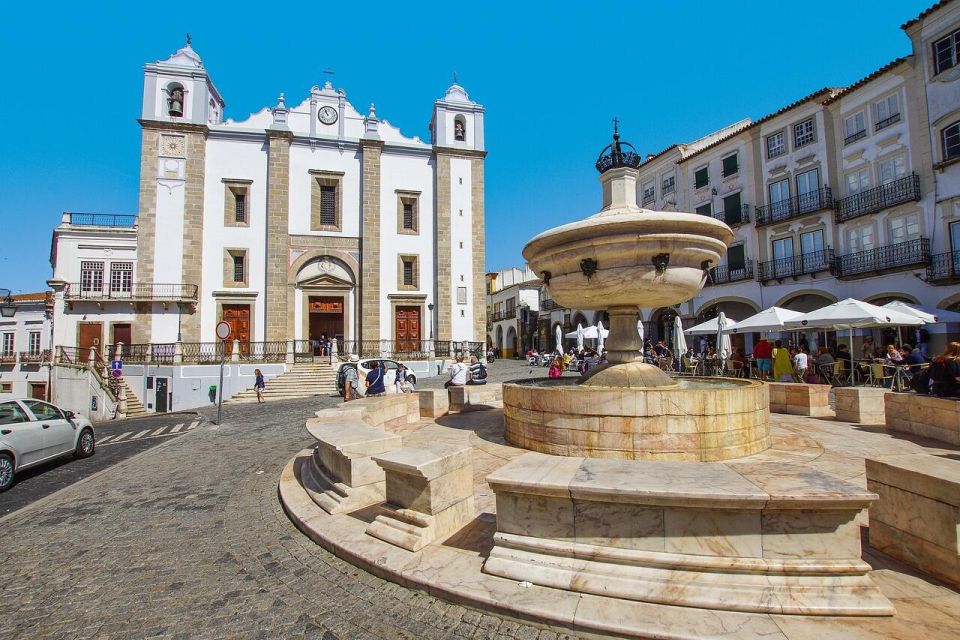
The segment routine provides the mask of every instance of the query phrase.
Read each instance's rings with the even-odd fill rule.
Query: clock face
[[[164,155],[175,156],[183,156],[184,152],[184,138],[180,136],[163,136],[161,143],[161,150]]]
[[[318,113],[318,118],[321,123],[328,125],[335,123],[338,118],[338,113],[332,106],[323,106]]]

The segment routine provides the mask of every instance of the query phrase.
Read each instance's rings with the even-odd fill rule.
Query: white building
[[[525,266],[524,269],[511,268],[487,274],[487,345],[496,349],[499,357],[510,358],[521,355],[529,348],[536,345],[536,324],[540,305],[539,294],[541,286],[539,276]]]
[[[50,376],[51,354],[50,348],[51,338],[52,296],[50,292],[13,295],[12,299],[15,310],[13,317],[0,317],[0,400],[11,398],[34,398],[48,400]]]
[[[429,340],[482,342],[485,334],[484,292],[484,110],[456,83],[432,106],[431,143],[405,135],[370,109],[358,113],[342,89],[312,87],[297,104],[288,106],[282,94],[275,105],[239,120],[224,119],[225,101],[189,43],[169,58],[144,67],[140,199],[136,221],[66,214],[54,237],[54,276],[50,284],[56,292],[56,344],[84,348],[100,344],[213,343],[217,321],[226,321],[241,344],[336,338],[341,349],[354,350],[359,341],[412,345]]]

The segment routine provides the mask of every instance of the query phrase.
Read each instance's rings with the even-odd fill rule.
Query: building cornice
[[[161,131],[187,133],[200,133],[207,135],[210,130],[207,125],[203,125],[190,123],[161,121],[154,120],[138,119],[137,121],[144,129]]]
[[[482,159],[486,157],[487,151],[464,149],[454,147],[438,146],[434,146],[433,149],[436,154],[454,157],[479,158]]]

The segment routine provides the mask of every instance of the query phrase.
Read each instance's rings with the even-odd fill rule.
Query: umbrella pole
[[[852,326],[849,330],[849,339],[850,361],[850,371],[849,376],[850,382],[850,386],[853,386],[854,366],[853,343],[853,330]]]

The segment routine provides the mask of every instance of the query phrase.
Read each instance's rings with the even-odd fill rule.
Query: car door
[[[67,420],[62,412],[56,407],[45,402],[37,400],[24,400],[23,402],[39,423],[44,437],[43,458],[59,455],[73,450],[76,431],[75,425]]]
[[[44,438],[42,430],[39,423],[31,420],[32,416],[16,401],[0,402],[0,442],[3,442],[12,449],[17,458],[18,467],[34,463],[42,458]]]

